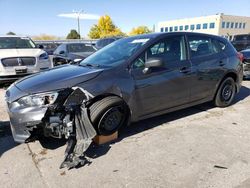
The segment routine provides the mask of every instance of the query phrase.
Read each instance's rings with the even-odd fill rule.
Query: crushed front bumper
[[[7,106],[7,111],[9,115],[10,119],[11,128],[14,140],[19,143],[24,143],[28,137],[29,138],[31,136],[30,131],[32,131],[34,127],[42,123],[42,119],[47,111],[47,107],[38,107],[20,108],[16,101],[20,98],[27,95],[28,94],[18,89],[15,85],[16,84],[12,84],[8,89],[6,92],[5,98]]]
[[[38,108],[30,108],[20,109],[10,108],[9,111],[10,121],[12,133],[14,140],[19,143],[23,143],[31,136],[30,131],[31,131],[35,128],[37,128],[37,124],[38,125],[42,123],[41,119],[42,120],[47,110],[47,108],[42,108],[36,107]]]

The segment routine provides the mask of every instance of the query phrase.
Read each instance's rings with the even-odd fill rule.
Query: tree
[[[123,36],[125,35],[113,22],[110,16],[106,15],[103,16],[99,18],[98,24],[93,25],[90,30],[89,34],[88,34],[90,38],[95,39],[108,37],[117,36]]]
[[[96,24],[92,26],[88,35],[91,39],[96,39],[100,38],[100,34],[99,30],[98,25],[97,26]]]
[[[69,34],[68,34],[66,38],[69,39],[80,39],[80,36],[76,30],[72,29]]]
[[[140,26],[136,28],[133,28],[129,34],[130,36],[144,34],[151,33],[152,31],[146,26]]]
[[[16,35],[14,32],[10,31],[7,33],[5,34],[7,35]]]

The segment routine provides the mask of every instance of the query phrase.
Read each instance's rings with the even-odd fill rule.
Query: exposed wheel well
[[[236,83],[238,79],[238,78],[236,73],[232,72],[229,73],[228,73],[224,76],[223,80],[228,77],[232,77]]]
[[[131,111],[128,104],[127,105],[126,101],[123,100],[123,98],[122,98],[118,95],[117,95],[110,93],[105,93],[107,94],[102,94],[97,96],[90,100],[88,106],[90,106],[97,101],[98,101],[106,97],[113,96],[115,96],[121,98],[123,101],[128,109],[129,113],[129,116],[131,116]]]

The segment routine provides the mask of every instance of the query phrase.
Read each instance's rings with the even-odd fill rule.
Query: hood
[[[0,59],[4,58],[15,57],[28,57],[26,56],[36,57],[40,56],[40,55],[45,52],[44,51],[40,49],[35,48],[33,49],[0,49]]]
[[[78,57],[85,58],[89,56],[95,52],[78,52],[76,53],[70,53],[73,55]]]
[[[66,88],[70,88],[74,86],[79,83],[85,82],[94,78],[100,74],[103,70],[104,69],[100,69],[85,67],[83,67],[75,65],[63,65],[65,66],[61,66],[45,71],[26,77],[16,82],[15,85],[17,88],[26,93],[31,94],[44,92],[63,89]]]

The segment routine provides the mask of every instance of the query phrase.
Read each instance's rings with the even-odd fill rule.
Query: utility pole
[[[77,15],[77,22],[78,28],[79,40],[81,38],[80,29],[80,17],[83,12],[83,10],[79,10],[81,11],[75,12]]]

